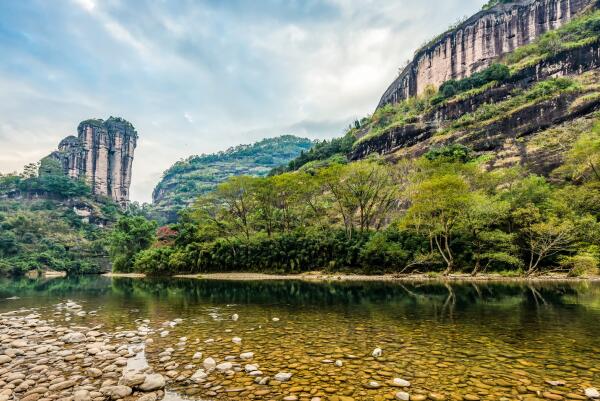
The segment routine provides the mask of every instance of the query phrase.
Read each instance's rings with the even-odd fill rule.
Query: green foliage
[[[288,171],[295,171],[313,162],[317,161],[332,160],[335,158],[335,162],[347,162],[346,155],[352,150],[352,146],[355,140],[354,132],[351,129],[346,135],[340,138],[336,138],[331,140],[325,140],[317,143],[307,151],[302,151],[299,156],[289,162],[287,166],[278,167],[271,172],[271,175],[278,174]]]
[[[431,161],[442,160],[448,162],[460,162],[465,163],[472,160],[472,151],[467,147],[463,145],[457,144],[452,144],[452,145],[440,147],[436,147],[432,148],[423,156],[427,159]]]
[[[495,63],[480,72],[477,72],[466,78],[459,80],[450,80],[445,82],[440,86],[438,94],[431,100],[432,104],[438,104],[445,100],[453,97],[458,94],[482,87],[493,82],[496,83],[502,83],[510,77],[510,70],[506,65]]]
[[[134,258],[138,253],[147,249],[152,245],[155,239],[155,234],[157,226],[156,222],[148,220],[140,216],[124,216],[118,220],[108,239],[109,246],[109,250],[113,265],[113,270],[117,272],[131,272],[135,262]]]
[[[56,159],[44,158],[39,164],[28,164],[22,174],[0,175],[0,274],[22,274],[32,270],[55,270],[74,274],[97,273],[103,269],[107,255],[104,239],[106,231],[94,223],[110,224],[119,213],[118,206],[107,199],[93,199],[90,188],[83,181],[75,180],[63,175],[62,168]],[[73,208],[90,215],[85,218],[76,214]]]
[[[565,163],[560,170],[561,173],[566,174],[568,178],[577,181],[600,181],[600,123],[596,123],[591,132],[581,135],[567,154]]]
[[[453,130],[477,127],[479,124],[505,116],[527,105],[534,104],[550,99],[560,94],[569,93],[574,93],[581,90],[581,84],[574,79],[566,78],[554,78],[536,83],[534,86],[524,91],[518,90],[514,92],[512,97],[497,103],[485,103],[473,112],[465,114],[458,119],[452,122],[448,130]]]
[[[265,176],[273,169],[286,164],[291,160],[310,149],[314,144],[311,140],[290,135],[285,135],[275,138],[269,138],[250,145],[242,145],[231,148],[226,151],[208,155],[194,156],[176,163],[166,171],[154,190],[153,196],[155,203],[151,212],[152,217],[162,222],[174,222],[179,211],[192,204],[198,196],[211,192],[216,186],[232,176],[240,175]]]
[[[134,270],[151,274],[190,273],[225,271],[265,271],[277,273],[299,273],[316,269],[339,270],[351,269],[369,273],[418,271],[448,273],[460,270],[475,274],[482,272],[500,272],[505,275],[534,274],[556,267],[575,272],[598,263],[598,252],[589,251],[600,247],[600,210],[594,200],[597,188],[595,180],[576,187],[565,181],[560,186],[519,169],[486,172],[466,147],[452,145],[434,150],[419,160],[389,165],[376,158],[347,164],[333,164],[310,172],[300,171],[260,178],[243,176],[229,179],[210,194],[200,197],[194,205],[183,214],[179,223],[168,230],[170,241],[161,240],[136,255],[129,255]],[[7,248],[11,248],[10,238],[6,240]]]
[[[506,4],[511,3],[514,1],[512,0],[490,0],[481,8],[484,10],[488,10],[500,4]]]

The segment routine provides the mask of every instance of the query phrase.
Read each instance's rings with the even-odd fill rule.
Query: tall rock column
[[[109,178],[112,170],[108,159],[110,145],[107,131],[104,129],[100,129],[97,136],[95,136],[95,142],[93,146],[95,151],[94,170],[94,193],[100,195],[105,196],[109,196]]]
[[[132,124],[121,118],[110,117],[108,120],[94,119],[83,121],[78,125],[78,137],[70,136],[61,141],[58,151],[50,155],[61,162],[65,174],[71,177],[84,179],[90,186],[94,194],[109,197],[121,205],[126,205],[129,201],[129,190],[131,183],[132,166],[138,135]]]

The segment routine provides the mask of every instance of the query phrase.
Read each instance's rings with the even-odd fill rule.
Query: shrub
[[[560,262],[560,266],[565,269],[569,271],[569,276],[575,277],[592,274],[598,274],[598,269],[599,263],[597,258],[593,255],[589,253],[583,252],[585,253],[579,253],[575,255],[562,258]]]

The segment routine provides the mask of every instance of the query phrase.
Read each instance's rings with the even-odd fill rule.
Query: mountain
[[[199,196],[212,190],[219,184],[231,176],[243,175],[260,176],[265,176],[273,169],[287,163],[310,149],[315,144],[311,140],[290,135],[285,135],[274,138],[267,138],[250,145],[241,145],[213,154],[197,156],[192,156],[185,160],[179,161],[165,171],[162,178],[153,191],[153,209],[155,217],[162,221],[172,222],[176,220],[178,211],[191,204]]]
[[[521,165],[538,174],[548,175],[561,162],[566,151],[582,132],[588,132],[598,118],[597,111],[600,107],[600,11],[596,0],[520,0],[514,2],[492,1],[482,11],[431,41],[415,53],[415,57],[384,93],[375,112],[357,122],[344,138],[337,139],[291,162],[289,170],[295,170],[309,163],[322,163],[330,158],[363,159],[372,154],[379,154],[391,160],[417,157],[433,149],[456,144],[467,147],[479,156],[487,158],[487,166],[491,168]],[[336,143],[346,144],[342,149]]]

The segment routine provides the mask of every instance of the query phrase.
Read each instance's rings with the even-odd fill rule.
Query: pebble
[[[410,400],[410,396],[409,393],[404,392],[400,391],[402,392],[397,392],[395,395],[396,400],[404,401],[408,401]]]
[[[600,399],[600,392],[595,388],[586,388],[584,392],[587,397],[591,399]]]
[[[293,374],[285,372],[279,372],[281,373],[277,373],[274,377],[274,379],[281,382],[285,382],[290,380]]]

